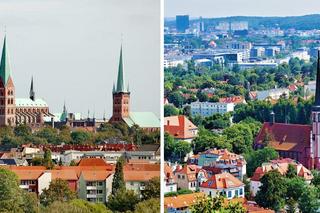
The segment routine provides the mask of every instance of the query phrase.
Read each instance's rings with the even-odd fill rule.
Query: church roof
[[[291,124],[279,123],[273,123],[265,122],[262,127],[255,141],[255,145],[262,144],[265,138],[266,138],[266,134],[270,134],[270,138],[269,145],[270,146],[279,151],[291,151],[304,152],[305,148],[309,147],[310,137],[310,133],[312,130],[312,126],[310,125]]]
[[[35,99],[34,101],[29,98],[17,98],[15,99],[16,105],[16,107],[48,107],[48,104],[42,99]]]
[[[159,119],[154,113],[150,112],[130,112],[129,117],[130,118],[123,118],[127,125],[130,127],[136,124],[137,125],[142,128],[159,128],[160,126],[160,121]]]
[[[6,38],[5,36],[4,41],[2,52],[0,67],[0,77],[4,85],[6,85],[11,74],[11,70],[10,66],[8,53],[7,48],[6,42]]]
[[[122,47],[121,45],[120,55],[118,71],[117,84],[115,89],[113,89],[113,92],[116,93],[125,92],[129,92],[125,87],[125,81],[123,69],[123,62],[122,51]]]

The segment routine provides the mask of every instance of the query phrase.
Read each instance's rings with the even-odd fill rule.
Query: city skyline
[[[35,0],[27,2],[31,4],[21,4],[16,1],[5,1],[0,3],[0,36],[2,49],[3,38],[6,30],[9,55],[11,64],[13,80],[16,87],[16,98],[28,97],[31,79],[33,75],[35,96],[46,100],[52,113],[62,112],[64,101],[69,112],[81,112],[85,118],[90,110],[90,117],[95,113],[96,118],[102,118],[105,111],[107,119],[111,116],[112,108],[112,85],[116,82],[121,42],[123,46],[123,59],[125,76],[132,92],[131,106],[133,111],[151,111],[160,116],[160,87],[155,87],[153,82],[160,82],[160,32],[157,26],[160,21],[159,16],[160,10],[157,5],[140,0],[134,4],[127,0],[106,2],[102,1],[91,2],[83,1],[39,1]],[[130,13],[121,11],[124,5],[132,7]],[[141,32],[145,26],[150,26],[150,30]]]
[[[234,16],[297,16],[313,14],[317,14],[320,12],[316,9],[320,7],[320,2],[315,0],[309,0],[307,5],[305,1],[297,0],[292,0],[276,1],[278,0],[263,1],[259,2],[259,8],[256,4],[256,1],[250,0],[227,0],[222,2],[215,0],[204,0],[200,1],[194,0],[165,0],[165,12],[164,16],[167,18],[172,18],[178,15],[182,15],[186,14],[196,18],[200,16],[207,18],[225,17]],[[212,8],[212,10],[208,10],[208,8]]]

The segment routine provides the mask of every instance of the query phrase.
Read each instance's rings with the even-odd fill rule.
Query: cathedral
[[[159,118],[157,118],[155,114],[151,112],[134,112],[130,111],[130,95],[129,86],[126,87],[123,66],[122,46],[121,45],[118,70],[117,83],[113,85],[113,89],[112,93],[113,99],[113,112],[112,116],[109,121],[111,123],[122,122],[126,123],[130,127],[136,125],[147,131],[151,132],[160,130],[160,122]]]
[[[262,127],[256,138],[254,146],[256,148],[261,148],[265,146],[269,146],[274,148],[278,152],[280,157],[285,158],[289,158],[297,160],[309,169],[320,169],[320,50],[318,53],[318,63],[317,68],[316,87],[315,102],[312,107],[311,114],[311,125],[290,124],[280,123],[276,123],[274,117],[274,112],[272,115],[273,117],[270,122],[265,122]]]
[[[14,126],[18,124],[26,124],[33,128],[41,127],[44,123],[44,117],[52,117],[52,115],[49,111],[49,108],[47,104],[44,100],[35,97],[35,93],[33,87],[33,77],[31,81],[30,94],[29,98],[15,98],[15,88],[13,80],[11,74],[11,70],[7,48],[6,38],[5,36],[4,41],[0,65],[0,126]]]

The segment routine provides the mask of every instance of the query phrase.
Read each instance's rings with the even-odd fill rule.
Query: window
[[[235,196],[238,196],[238,190],[235,190]]]
[[[232,195],[232,191],[228,191],[228,196],[226,197],[230,198]]]
[[[238,194],[243,195],[243,189],[241,187],[239,191],[241,192]]]

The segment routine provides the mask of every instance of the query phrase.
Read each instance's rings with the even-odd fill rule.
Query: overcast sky
[[[224,1],[218,0],[165,0],[165,17],[173,17],[178,14],[188,14],[193,17],[197,17],[201,16],[206,17],[215,17],[236,16],[240,15],[251,16],[291,16],[320,13],[320,0],[222,0]]]
[[[112,84],[116,80],[121,40],[121,34],[123,34],[123,46],[124,68],[126,80],[130,84],[131,96],[131,111],[151,111],[159,115],[160,105],[160,23],[160,0],[23,0],[0,0],[0,29],[1,49],[4,32],[6,27],[8,45],[13,79],[15,84],[17,97],[28,97],[31,77],[33,74],[36,97],[44,98],[49,105],[51,112],[61,112],[65,100],[69,112],[81,112],[86,116],[89,108],[91,115],[94,111],[96,116],[101,118],[104,110],[109,117],[112,112]]]

